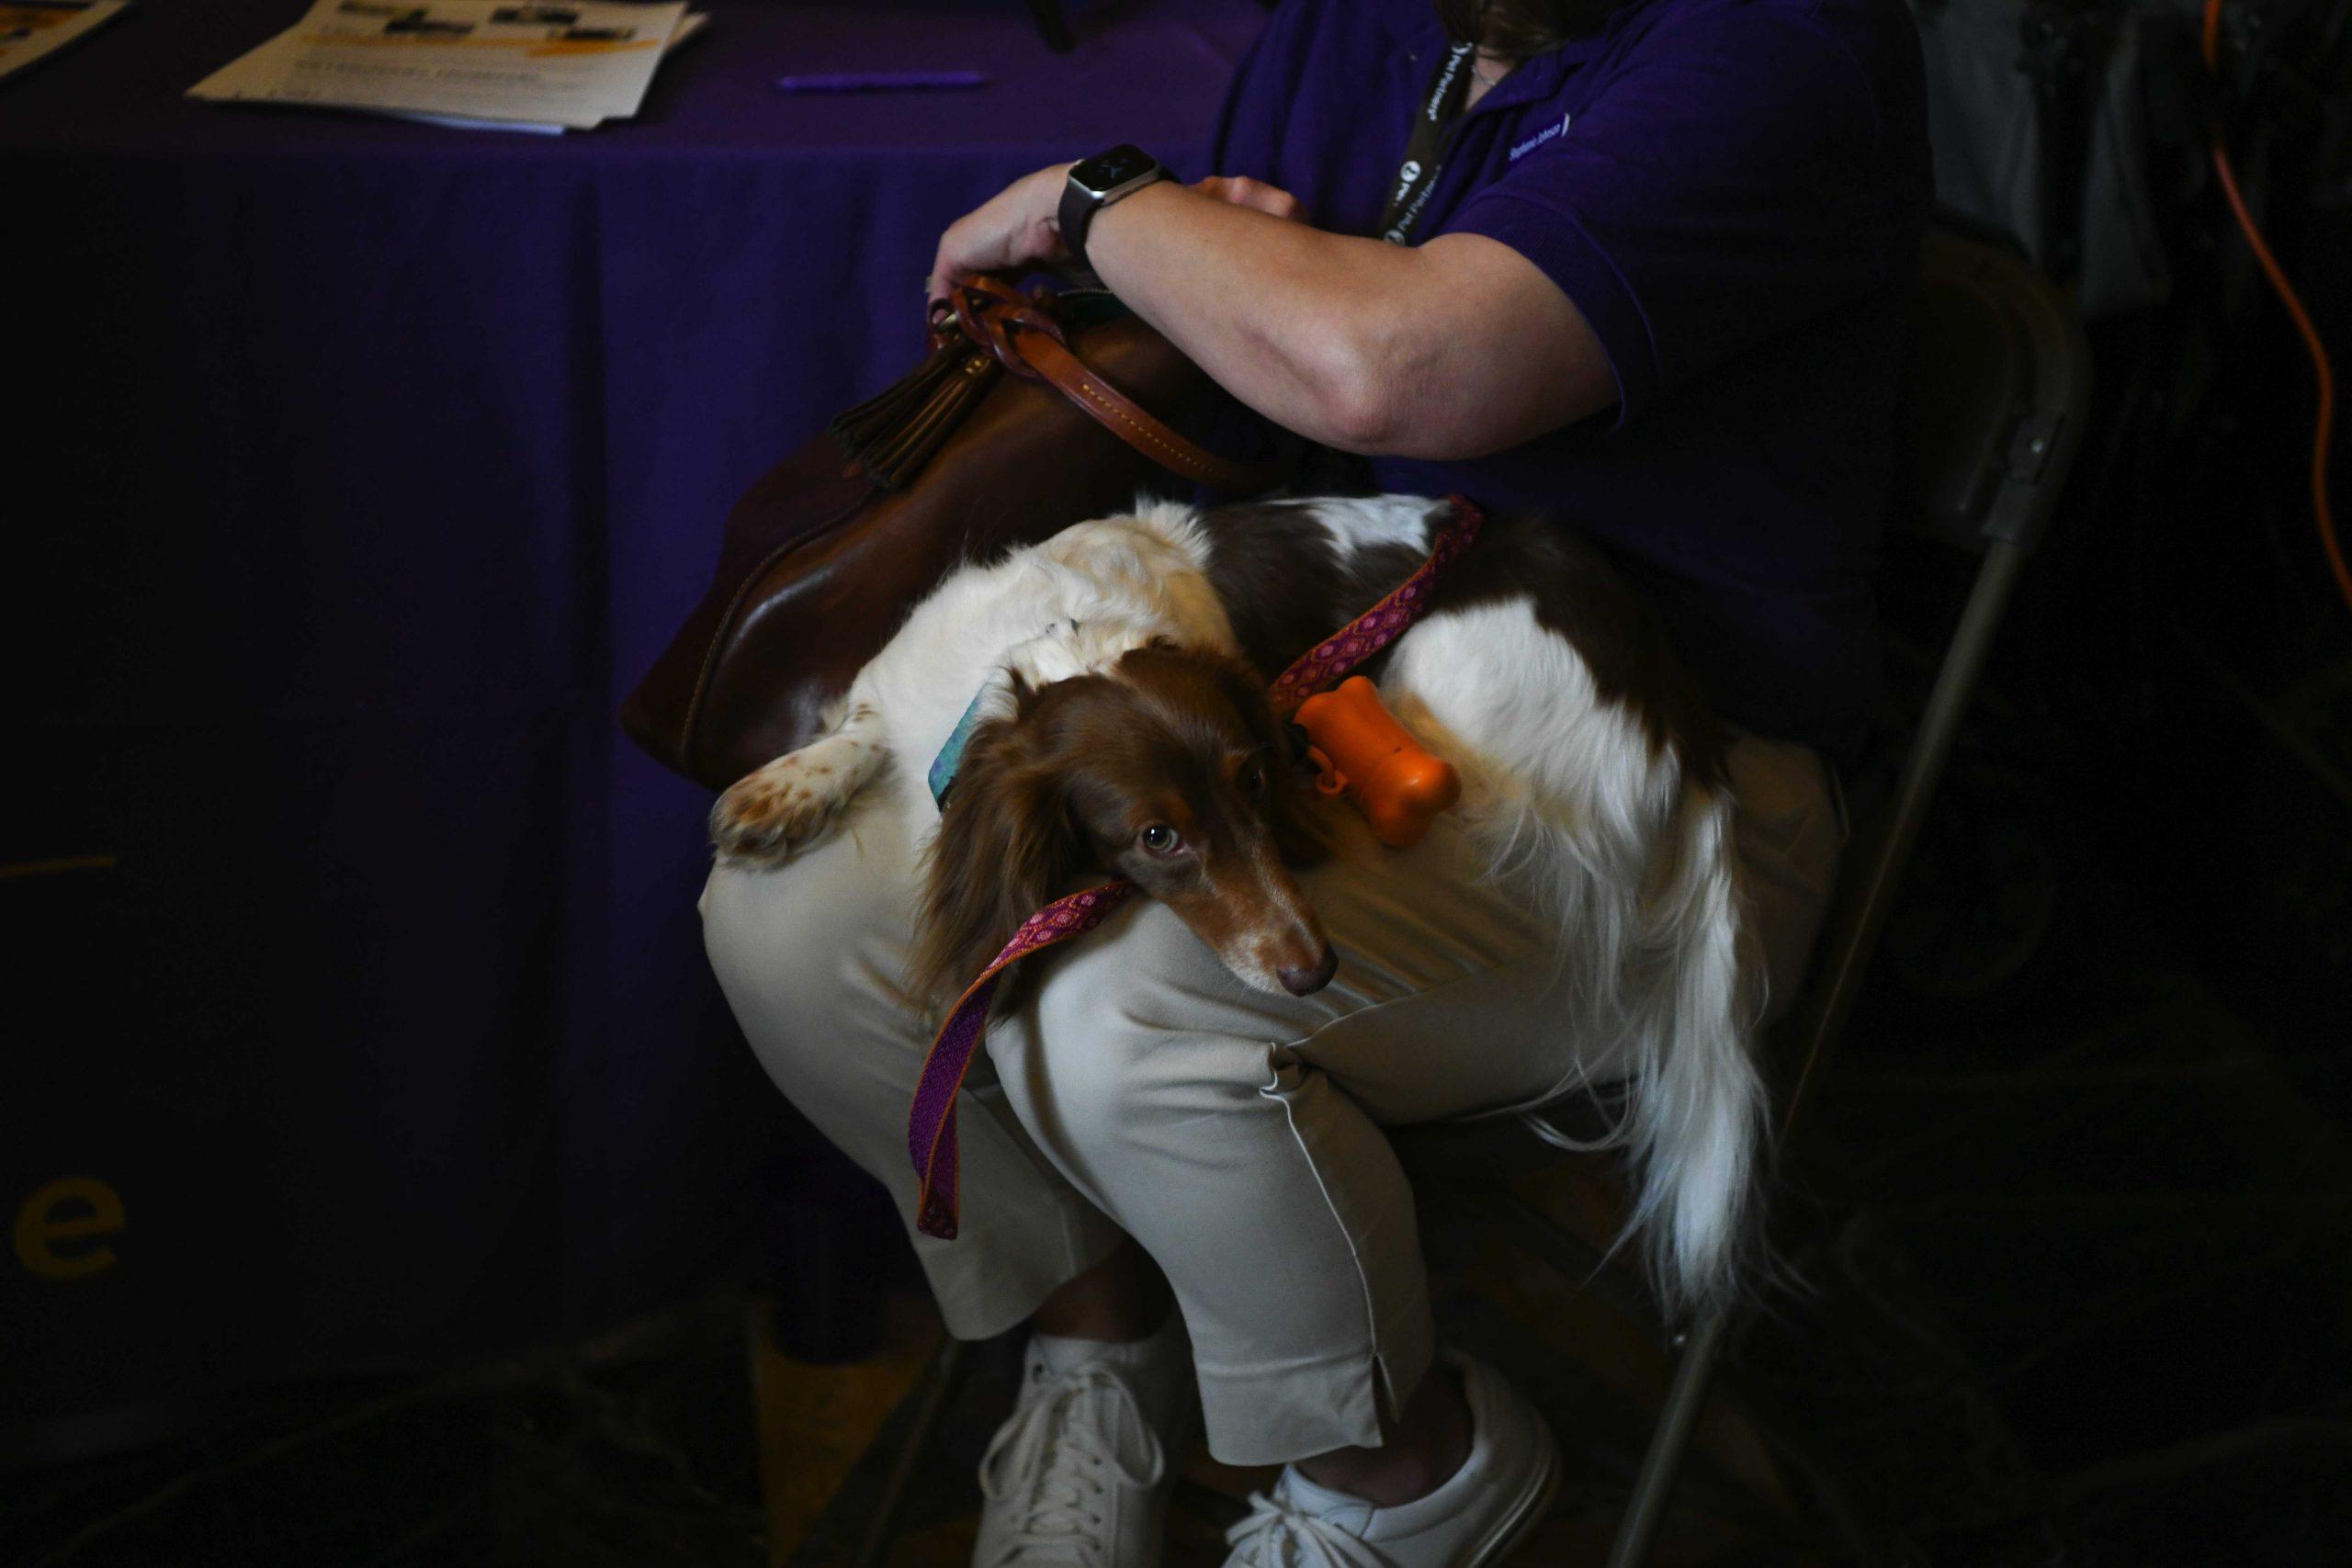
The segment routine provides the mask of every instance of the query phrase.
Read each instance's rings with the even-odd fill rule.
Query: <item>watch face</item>
[[[1106,193],[1157,168],[1157,160],[1134,145],[1123,145],[1073,165],[1069,176],[1075,183],[1098,195]]]

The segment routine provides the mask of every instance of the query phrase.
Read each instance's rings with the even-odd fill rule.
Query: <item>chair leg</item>
[[[1609,1568],[1637,1568],[1647,1562],[1661,1527],[1698,1416],[1704,1404],[1714,1367],[1721,1355],[1731,1315],[1727,1309],[1710,1315],[1691,1333],[1678,1361],[1666,1398],[1607,1562]]]
[[[930,1452],[941,1423],[959,1391],[968,1367],[969,1346],[950,1336],[935,1354],[906,1435],[900,1444],[854,1559],[852,1568],[879,1568],[896,1537],[906,1495]]]
[[[1668,1333],[1643,1294],[1611,1266],[1608,1256],[1593,1248],[1500,1181],[1482,1185],[1464,1208],[1476,1217],[1476,1204],[1486,1205],[1488,1218],[1498,1217],[1510,1243],[1552,1269],[1577,1291],[1603,1303],[1662,1345]]]
[[[1785,1142],[1808,1103],[1819,1068],[1827,1062],[1840,1040],[1894,902],[1894,897],[1966,716],[1978,676],[2023,570],[2027,555],[2018,545],[1997,539],[1990,545],[1920,721],[1882,837],[1869,845],[1859,896],[1843,899],[1825,936],[1822,965],[1802,1010],[1800,1066],[1781,1111],[1780,1137]]]

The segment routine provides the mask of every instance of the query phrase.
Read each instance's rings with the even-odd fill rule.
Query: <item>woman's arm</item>
[[[1100,211],[1089,230],[1088,259],[1119,298],[1178,344],[1229,392],[1278,423],[1345,451],[1436,459],[1463,459],[1508,447],[1613,404],[1618,387],[1597,336],[1561,289],[1511,247],[1476,234],[1442,235],[1417,248],[1329,233],[1294,220],[1298,206],[1284,194],[1252,181],[1209,181],[1195,188],[1163,181]],[[959,275],[1061,259],[1055,219],[1068,165],[1027,175],[944,235],[927,286],[935,298]]]

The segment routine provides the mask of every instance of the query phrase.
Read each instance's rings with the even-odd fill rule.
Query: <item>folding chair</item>
[[[1859,825],[1805,993],[1773,1039],[1774,1055],[1798,1064],[1780,1111],[1778,1143],[1785,1145],[1824,1064],[1838,1043],[1993,639],[2027,558],[2044,533],[2082,435],[2089,387],[2089,351],[2079,324],[2053,283],[2016,254],[1939,231],[1928,237],[1913,318],[1906,425],[1895,524],[1979,558],[1979,563],[1923,711],[1896,762],[1892,744],[1876,773],[1894,779],[1883,806]],[[1642,1291],[1606,1267],[1600,1255],[1511,1190],[1513,1178],[1565,1159],[1558,1148],[1590,1131],[1573,1124],[1582,1104],[1509,1118],[1404,1130],[1396,1140],[1424,1201],[1448,1201],[1493,1224],[1510,1241],[1662,1333]],[[1680,1355],[1607,1562],[1614,1568],[1647,1562],[1736,1312],[1721,1312],[1672,1338]]]
[[[2081,437],[2089,387],[2089,354],[2080,326],[2052,283],[2013,254],[1939,231],[1929,235],[1914,315],[1908,412],[1895,523],[1980,558],[1973,581],[1907,749],[1885,748],[1886,803],[1859,825],[1806,990],[1771,1043],[1798,1066],[1781,1108],[1779,1131],[1783,1145],[1804,1109],[1819,1068],[1838,1044],[1985,658],[2024,564],[2046,527]],[[1510,1116],[1394,1130],[1393,1139],[1424,1204],[1444,1204],[1498,1230],[1506,1240],[1679,1348],[1674,1373],[1607,1562],[1614,1568],[1647,1562],[1736,1311],[1721,1312],[1671,1336],[1637,1284],[1512,1189],[1517,1177],[1583,1156],[1565,1151],[1590,1136],[1590,1102],[1581,1100]],[[857,1568],[881,1564],[894,1534],[900,1504],[965,1372],[967,1348],[949,1340],[933,1361],[856,1558]]]

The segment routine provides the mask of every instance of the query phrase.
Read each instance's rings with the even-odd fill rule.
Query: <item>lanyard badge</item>
[[[1423,107],[1417,113],[1404,159],[1380,226],[1381,237],[1391,243],[1406,244],[1418,226],[1442,171],[1450,132],[1460,118],[1472,74],[1471,64],[1475,45],[1464,43],[1453,45],[1440,62]]]

